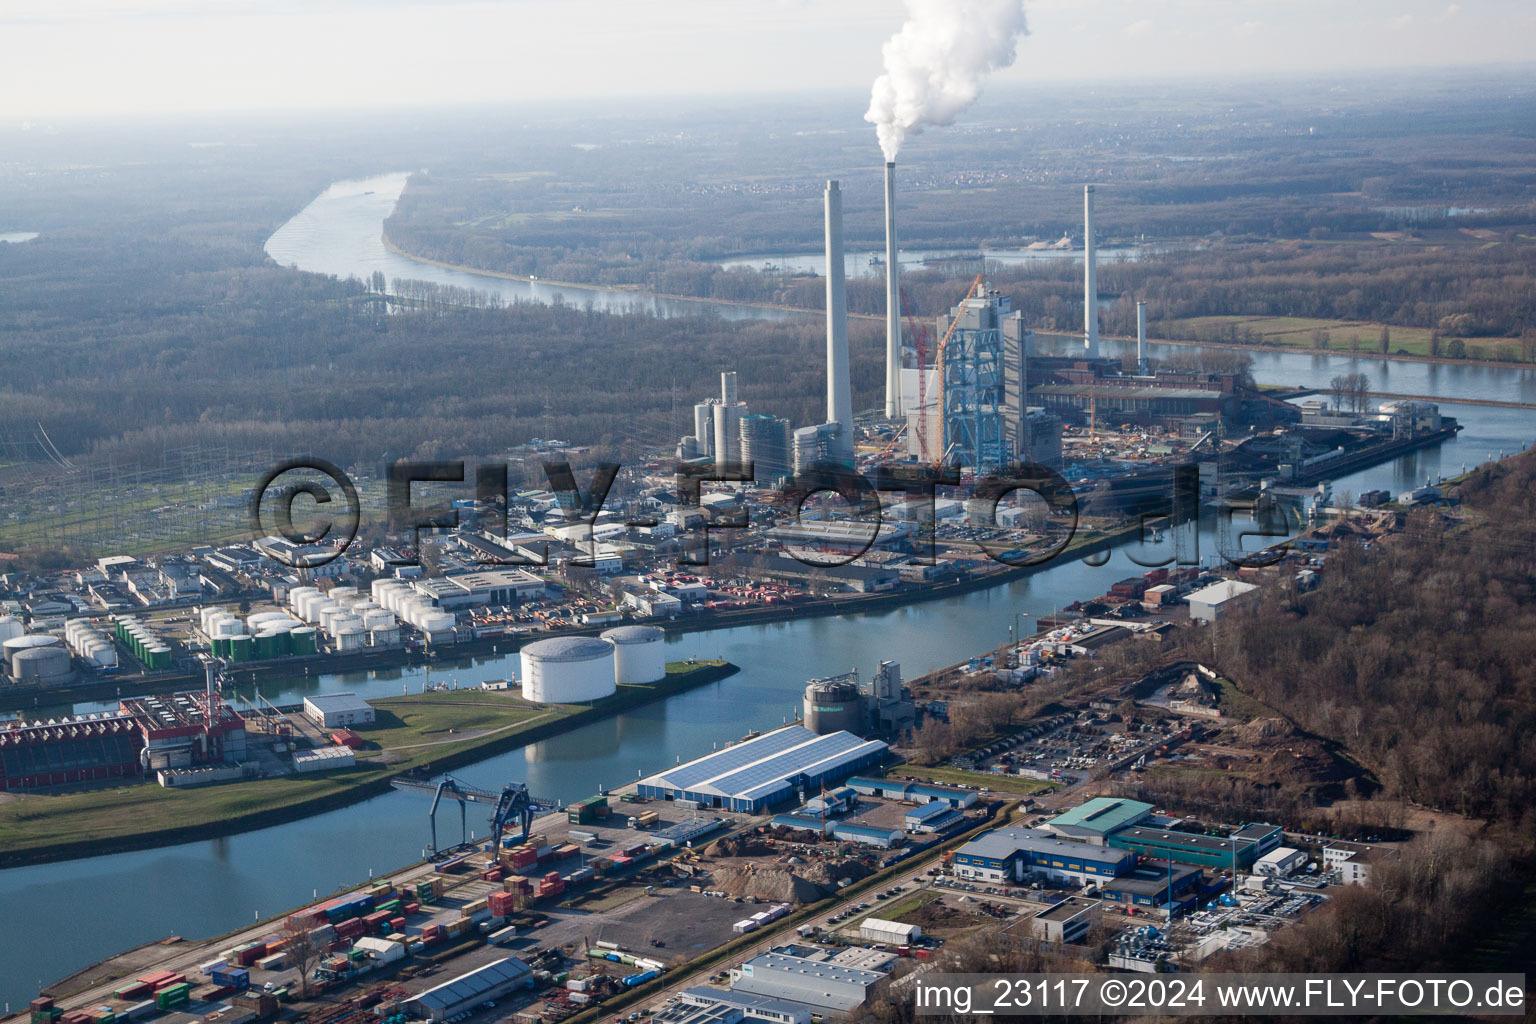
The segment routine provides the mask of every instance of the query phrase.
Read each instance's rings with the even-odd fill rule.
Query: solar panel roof
[[[737,769],[814,738],[815,734],[801,726],[791,726],[724,749],[657,775],[657,784],[676,789],[693,789],[699,784]]]

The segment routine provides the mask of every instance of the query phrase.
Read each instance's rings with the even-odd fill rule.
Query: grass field
[[[1218,690],[1218,706],[1224,715],[1245,722],[1264,717],[1284,717],[1266,705],[1242,692],[1229,680],[1219,676],[1214,683]]]
[[[378,722],[354,730],[377,749],[359,751],[362,758],[355,767],[299,776],[287,776],[183,789],[165,789],[150,780],[111,788],[0,799],[0,852],[32,850],[63,844],[100,842],[231,821],[313,803],[324,807],[362,786],[377,784],[404,771],[488,744],[504,741],[558,719],[619,711],[655,696],[655,686],[624,686],[612,697],[588,707],[576,705],[530,705],[511,692],[470,690],[444,691],[374,700]],[[725,661],[701,660],[668,666],[671,683],[688,671],[724,667]],[[388,758],[388,765],[371,759],[369,755]]]
[[[987,787],[994,791],[1026,795],[1033,795],[1054,787],[1052,783],[1010,776],[998,776],[943,767],[934,768],[911,766],[904,772],[920,779],[930,778],[939,783]]]
[[[1177,340],[1216,340],[1215,330],[1235,327],[1240,335],[1247,331],[1257,332],[1259,344],[1314,349],[1314,331],[1328,332],[1328,351],[1349,353],[1357,350],[1362,354],[1379,354],[1379,340],[1382,324],[1363,321],[1336,320],[1290,317],[1211,316],[1165,321],[1158,325],[1161,336]],[[1514,338],[1462,338],[1469,358],[1519,361],[1519,340]],[[1390,352],[1428,356],[1430,329],[1388,325]],[[1452,338],[1442,337],[1442,356]]]

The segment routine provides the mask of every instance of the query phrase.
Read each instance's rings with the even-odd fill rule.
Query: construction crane
[[[429,810],[430,844],[427,857],[434,858],[439,855],[435,819],[438,808],[445,796],[458,802],[461,810],[461,843],[468,842],[467,821],[467,803],[492,804],[493,810],[489,820],[492,828],[492,851],[500,851],[503,832],[511,822],[520,826],[520,840],[528,838],[535,813],[556,810],[561,806],[558,801],[530,795],[524,782],[510,782],[498,794],[467,784],[447,774],[436,780],[405,776],[395,777],[391,782],[396,789],[433,792],[433,800]]]
[[[938,346],[935,361],[936,378],[941,406],[940,414],[942,423],[945,388],[944,370],[946,349],[961,319],[957,316],[952,319],[950,324]],[[979,273],[975,278],[960,301],[961,306],[984,288],[984,273]],[[933,464],[940,466],[949,454],[948,448]]]

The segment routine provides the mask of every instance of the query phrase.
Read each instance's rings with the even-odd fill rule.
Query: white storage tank
[[[73,678],[72,660],[67,649],[56,644],[51,646],[35,646],[16,650],[11,659],[10,669],[12,678],[19,683],[54,685],[65,683]]]
[[[666,674],[663,630],[650,626],[628,625],[609,629],[601,633],[601,637],[614,645],[616,682],[620,685],[652,683],[664,678]]]
[[[62,647],[62,642],[58,637],[45,634],[31,634],[18,636],[6,640],[0,645],[6,665],[11,665],[18,654],[22,652],[39,648],[54,647]]]
[[[0,616],[0,642],[12,640],[23,635],[24,628],[20,620],[13,616]]]
[[[104,641],[98,644],[93,643],[87,646],[84,652],[84,657],[98,668],[103,669],[108,669],[117,667],[118,662],[116,649],[109,643]]]
[[[356,615],[348,614],[340,614],[333,617],[326,630],[335,638],[345,633],[363,630],[363,620]]]
[[[541,703],[576,703],[596,700],[615,693],[614,645],[607,640],[587,637],[558,637],[533,642],[523,647],[520,651],[523,695],[525,699]]]
[[[348,586],[338,586],[332,588],[329,593],[330,599],[339,601],[343,599],[353,598],[357,596],[358,592],[356,587]]]
[[[349,628],[336,633],[337,650],[346,652],[357,650],[365,646],[366,635],[361,628]]]
[[[378,647],[391,647],[399,644],[400,634],[398,626],[388,625],[369,629],[369,641],[371,646]]]

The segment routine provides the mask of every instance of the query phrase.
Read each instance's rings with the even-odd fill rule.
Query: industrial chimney
[[[841,197],[838,181],[828,180],[825,193],[826,305],[827,331],[827,423],[838,423],[841,432],[840,445],[851,450],[853,442],[853,423],[847,328],[847,314]]]
[[[1146,348],[1147,339],[1146,330],[1146,301],[1138,301],[1136,306],[1137,318],[1137,373],[1141,376],[1147,376],[1149,372],[1149,363]]]
[[[1094,185],[1084,185],[1085,299],[1085,331],[1084,344],[1085,354],[1090,358],[1099,356],[1096,274],[1096,260],[1093,227],[1093,209]]]
[[[887,340],[886,345],[885,415],[888,420],[903,416],[901,386],[902,349],[895,207],[895,162],[886,162],[884,175],[885,199]]]

